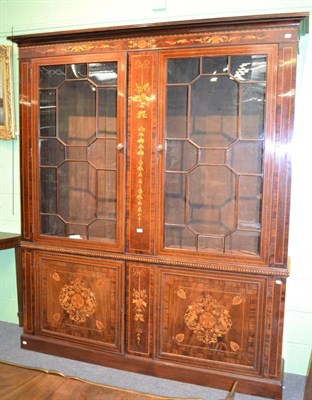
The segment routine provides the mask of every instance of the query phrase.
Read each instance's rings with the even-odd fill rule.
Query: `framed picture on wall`
[[[5,140],[10,140],[15,138],[14,124],[13,105],[13,94],[12,71],[12,47],[8,46],[0,45],[0,139]]]

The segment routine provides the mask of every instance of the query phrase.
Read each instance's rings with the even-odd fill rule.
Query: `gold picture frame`
[[[15,139],[14,121],[13,108],[13,93],[12,70],[12,47],[10,46],[0,45],[0,139],[4,140],[8,140]]]

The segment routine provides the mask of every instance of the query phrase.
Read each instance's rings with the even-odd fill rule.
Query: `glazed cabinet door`
[[[37,330],[37,334],[46,337],[78,343],[83,346],[91,346],[119,353],[123,351],[123,325],[124,293],[123,281],[124,271],[123,262],[107,260],[91,259],[84,257],[57,255],[42,253],[36,253],[34,259],[35,267],[35,315]]]
[[[245,46],[225,48],[166,51],[160,53],[160,75],[159,100],[161,105],[159,116],[159,141],[166,150],[159,158],[159,206],[158,243],[158,252],[168,254],[176,254],[206,258],[210,256],[224,259],[251,258],[267,262],[268,235],[271,187],[272,183],[272,156],[267,143],[271,143],[274,132],[274,107],[276,46]]]
[[[100,54],[102,55],[76,56],[74,60],[68,57],[34,61],[32,66],[33,82],[33,98],[38,107],[34,109],[34,131],[38,133],[33,144],[34,166],[37,176],[35,190],[35,201],[38,212],[35,216],[36,237],[40,240],[50,241],[71,240],[70,246],[80,245],[76,241],[83,241],[85,246],[95,246],[111,250],[122,250],[124,241],[124,208],[125,186],[124,172],[125,122],[125,54]]]

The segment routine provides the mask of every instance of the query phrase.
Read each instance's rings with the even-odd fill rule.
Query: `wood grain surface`
[[[1,375],[0,390],[0,398],[3,400],[15,399],[13,400],[32,400],[59,399],[68,400],[72,399],[79,400],[85,399],[100,400],[151,400],[155,399],[164,400],[168,399],[177,400],[177,399],[144,394],[137,392],[115,388],[67,376],[55,371],[50,371],[42,369],[21,366],[16,364],[10,364],[1,361],[0,366]]]

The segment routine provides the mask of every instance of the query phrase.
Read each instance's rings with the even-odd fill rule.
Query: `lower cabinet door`
[[[79,257],[67,255],[36,253],[35,257],[36,273],[36,315],[38,334],[50,336],[88,346],[97,347],[115,352],[123,352],[123,329],[124,289],[123,285],[124,265],[122,261],[101,260],[85,257]]]
[[[158,317],[157,325],[159,329],[156,342],[156,357],[182,363],[186,363],[215,369],[260,375],[262,366],[261,353],[263,349],[265,316],[265,294],[267,278],[262,276],[194,271],[173,270],[168,268],[160,267],[158,271],[157,287]]]

